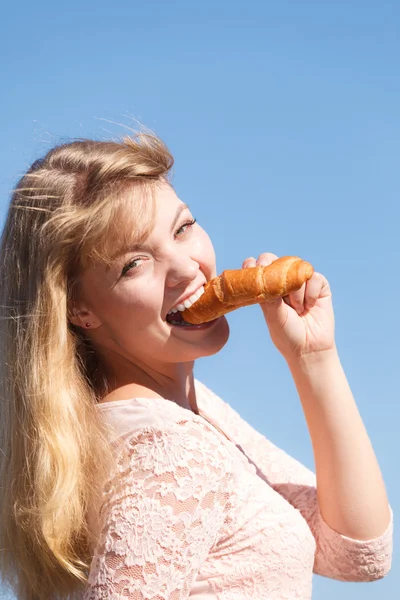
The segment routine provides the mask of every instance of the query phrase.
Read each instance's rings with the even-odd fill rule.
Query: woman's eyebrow
[[[190,210],[188,205],[184,203],[178,206],[174,219],[171,226],[171,230],[173,230],[175,227],[179,218],[181,213],[186,209],[188,209]]]
[[[171,231],[173,231],[176,226],[177,223],[181,214],[184,210],[188,209],[190,210],[188,205],[186,204],[180,204],[178,207],[171,225]],[[140,243],[140,242],[135,244],[129,245],[126,249],[126,251],[131,251],[135,252],[139,250],[148,249],[149,245],[144,242]]]

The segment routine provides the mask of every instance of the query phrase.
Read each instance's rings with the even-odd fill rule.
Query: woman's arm
[[[391,515],[382,478],[374,452],[358,411],[337,353],[334,331],[334,315],[331,290],[328,282],[322,274],[316,272],[298,291],[290,294],[283,300],[262,303],[261,307],[273,342],[287,362],[299,394],[311,436],[316,466],[318,501],[322,517],[329,526],[337,532],[355,539],[364,540],[378,536],[388,528]],[[253,258],[244,260],[244,267],[271,263],[277,259],[275,255],[263,253],[256,262]]]
[[[316,542],[314,572],[320,575],[343,581],[372,581],[382,578],[389,572],[391,565],[393,535],[392,522],[382,534],[364,541],[341,534],[327,524],[322,516],[318,500],[316,476],[312,471],[274,444],[242,418],[231,406],[198,382],[204,392],[202,396],[202,412],[206,411],[208,419],[210,414],[218,427],[232,439],[255,467],[257,475],[262,479],[299,511],[308,524]]]
[[[316,572],[353,580],[368,580],[384,575],[390,567],[392,535],[391,513],[379,467],[338,357],[334,332],[334,315],[331,290],[327,280],[322,274],[314,272],[313,276],[297,291],[282,299],[260,304],[272,341],[287,362],[299,394],[310,432],[315,458],[317,476],[314,490],[303,487],[296,492],[292,485],[286,486],[284,481],[275,483],[276,489],[304,513],[317,541]],[[262,253],[257,260],[251,257],[243,262],[243,268],[269,264],[278,258],[274,254]],[[353,573],[346,573],[348,566]]]
[[[343,535],[360,540],[372,539],[384,533],[390,522],[390,510],[382,477],[371,443],[359,413],[340,361],[337,351],[333,349],[322,353],[308,355],[288,362],[303,408],[310,433],[314,453],[317,481],[317,494],[320,511],[326,523],[333,529]]]

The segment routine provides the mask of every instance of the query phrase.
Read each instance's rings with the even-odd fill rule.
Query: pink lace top
[[[392,524],[384,535],[371,541],[356,541],[336,533],[324,522],[318,509],[314,474],[274,445],[247,423],[226,403],[196,380],[198,415],[168,400],[136,398],[101,404],[97,406],[110,427],[110,439],[116,452],[116,470],[105,489],[101,509],[91,525],[99,539],[93,554],[85,600],[182,600],[190,597],[196,600],[305,600],[311,598],[312,572],[344,581],[368,581],[382,577],[391,567]]]

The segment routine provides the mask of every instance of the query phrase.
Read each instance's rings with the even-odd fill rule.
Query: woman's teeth
[[[170,310],[168,314],[172,314],[178,312],[178,311],[182,312],[192,306],[204,292],[204,286],[203,286],[181,304],[178,304],[177,306]]]

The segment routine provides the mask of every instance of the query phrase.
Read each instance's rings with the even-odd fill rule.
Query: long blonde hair
[[[118,243],[125,244],[129,236],[146,236],[153,224],[154,210],[145,191],[167,179],[174,160],[166,147],[154,134],[144,132],[116,141],[78,140],[55,147],[33,165],[17,184],[11,199],[0,243],[0,574],[20,600],[48,600],[52,598],[76,598],[84,588],[90,566],[91,533],[86,518],[112,467],[112,451],[107,442],[107,436],[95,406],[106,386],[93,349],[83,331],[68,321],[70,304],[79,292],[79,274],[90,259],[107,260],[118,248],[110,245],[111,233],[118,227]],[[141,227],[121,233],[122,213],[127,210]]]

